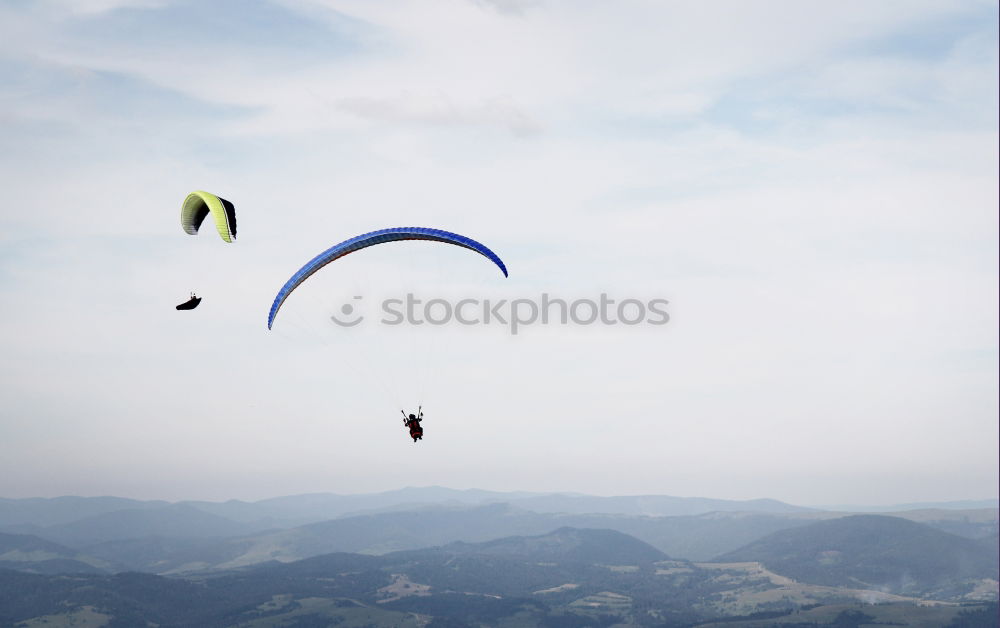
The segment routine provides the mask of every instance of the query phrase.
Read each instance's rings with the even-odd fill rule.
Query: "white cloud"
[[[282,3],[308,25],[322,24],[345,48],[309,55],[293,44],[265,47],[207,40],[175,48],[128,37],[98,38],[79,26],[108,24],[114,10],[73,16],[4,9],[3,88],[3,250],[0,266],[5,411],[0,420],[0,462],[52,478],[32,488],[0,484],[0,492],[114,492],[181,497],[263,497],[271,493],[389,488],[403,479],[385,460],[411,454],[388,410],[416,398],[414,369],[423,374],[431,418],[426,483],[467,482],[500,489],[547,481],[545,488],[844,501],[861,480],[887,483],[871,500],[907,501],[948,497],[944,481],[927,490],[899,479],[932,456],[953,460],[956,481],[983,493],[996,485],[997,216],[996,39],[984,27],[931,57],[868,50],[923,24],[976,11],[975,3],[838,3],[591,3],[364,2]],[[443,330],[439,336],[323,335],[309,313],[335,308],[352,293],[405,288],[409,281],[434,290],[514,297],[546,291],[573,297],[608,291],[670,298],[673,321],[663,330],[531,329],[519,337]],[[507,261],[512,277],[503,283],[463,253],[404,246],[355,258],[316,277],[315,290],[289,303],[274,334],[263,323],[275,290],[309,256],[355,233],[398,224],[435,225],[482,239]],[[236,201],[240,228],[237,244],[226,246],[209,232],[191,239],[176,224],[180,200],[197,187]],[[621,458],[631,469],[613,478],[592,474],[592,460]],[[185,317],[172,310],[191,288],[206,296],[202,308]],[[135,469],[143,459],[177,472],[172,485]],[[524,474],[496,483],[515,448]],[[199,486],[196,478],[210,470],[222,476],[217,486]],[[221,373],[226,396],[219,399],[210,382]],[[330,462],[331,443],[353,443]],[[503,419],[511,433],[495,434],[487,426]],[[139,484],[115,484],[125,467]],[[779,480],[790,465],[804,480]],[[550,464],[556,446],[563,466]]]
[[[343,98],[336,103],[336,109],[362,117],[383,121],[423,122],[438,125],[460,125],[493,124],[509,130],[516,135],[530,135],[539,132],[539,125],[512,103],[503,99],[495,99],[476,106],[463,109],[455,106],[444,94],[428,94],[423,97],[404,92],[398,98],[390,100],[381,100],[365,98]]]
[[[153,9],[162,7],[169,4],[169,0],[42,0],[39,4],[65,16],[91,16],[116,10],[126,8]]]

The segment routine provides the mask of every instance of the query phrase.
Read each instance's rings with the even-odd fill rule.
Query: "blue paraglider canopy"
[[[328,264],[352,252],[375,245],[390,242],[406,240],[426,240],[451,244],[472,250],[486,257],[498,266],[506,278],[508,273],[503,261],[492,251],[484,245],[466,236],[438,229],[418,227],[398,227],[369,232],[344,241],[324,251],[305,264],[284,284],[275,297],[268,316],[268,330],[271,328],[279,309],[291,293],[309,277]]]

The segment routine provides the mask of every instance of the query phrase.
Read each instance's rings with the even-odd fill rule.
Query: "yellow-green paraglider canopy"
[[[216,228],[221,238],[228,243],[232,243],[236,235],[235,207],[231,202],[208,192],[199,190],[189,194],[185,199],[181,211],[181,225],[185,232],[191,235],[196,235],[206,216],[211,213],[215,221]]]

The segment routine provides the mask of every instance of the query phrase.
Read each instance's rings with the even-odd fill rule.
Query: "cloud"
[[[503,99],[498,99],[471,106],[456,106],[441,94],[428,94],[421,98],[405,92],[395,99],[389,100],[362,98],[343,98],[336,103],[336,109],[365,118],[390,122],[413,122],[447,126],[484,125],[494,125],[509,130],[513,135],[524,136],[534,135],[541,131],[540,125],[518,108],[515,104]]]
[[[478,4],[490,7],[498,12],[502,14],[517,15],[519,16],[524,14],[526,10],[542,5],[542,0],[473,0]]]
[[[885,500],[898,502],[947,496],[946,481],[935,482],[933,494],[897,478],[922,472],[913,460],[945,457],[956,470],[951,478],[983,492],[995,487],[995,432],[997,215],[996,42],[992,4],[950,2],[802,4],[586,3],[556,1],[491,7],[459,0],[331,2],[137,4],[80,14],[7,5],[0,20],[0,162],[6,201],[0,215],[1,396],[0,477],[47,476],[49,485],[0,484],[0,492],[67,492],[72,484],[107,493],[125,473],[142,496],[263,497],[269,493],[389,488],[406,477],[391,464],[396,426],[381,422],[386,407],[411,403],[423,388],[436,425],[429,482],[465,481],[505,489],[490,471],[510,467],[503,445],[517,449],[522,476],[576,491],[600,481],[607,492],[667,492],[826,501],[813,493],[818,482],[833,496],[886,480]],[[658,333],[611,329],[528,330],[517,338],[447,329],[414,334],[329,335],[325,317],[352,294],[389,292],[415,285],[428,293],[467,291],[479,296],[631,294],[670,299],[672,322]],[[266,311],[278,287],[311,256],[352,234],[403,224],[443,227],[483,240],[504,257],[512,277],[500,283],[461,253],[409,243],[345,258],[285,306],[281,329],[266,333]],[[181,232],[179,202],[197,187],[236,202],[241,234],[233,246]],[[591,474],[594,457],[630,460],[613,479]],[[206,299],[189,317],[172,309],[193,288]],[[226,473],[225,488],[163,478]],[[663,459],[690,472],[664,481]],[[501,418],[515,429],[501,436],[485,428]],[[142,460],[157,460],[156,474],[136,471]],[[781,484],[787,465],[804,479]],[[887,454],[883,443],[896,438],[906,446]],[[558,442],[561,466],[552,465],[551,444]],[[419,370],[397,356],[419,355]]]
[[[151,9],[160,8],[168,4],[170,0],[43,0],[42,5],[69,16],[92,16],[121,9]]]

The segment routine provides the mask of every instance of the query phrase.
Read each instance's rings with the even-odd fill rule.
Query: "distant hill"
[[[110,564],[115,572],[134,571],[162,574],[182,573],[212,569],[241,555],[252,546],[252,542],[238,538],[230,539],[184,539],[149,536],[141,538],[108,541],[94,545],[82,547],[80,551]]]
[[[512,505],[535,512],[581,514],[614,514],[656,516],[685,516],[716,512],[737,512],[782,513],[809,512],[815,509],[791,505],[772,499],[759,499],[742,501],[656,495],[603,497],[579,495],[555,494],[508,500]]]
[[[393,551],[422,548],[441,545],[458,540],[474,542],[490,540],[514,534],[543,534],[562,526],[553,522],[549,516],[517,510],[504,503],[470,508],[429,508],[413,511],[395,512],[340,518],[248,538],[252,546],[239,556],[219,566],[226,568],[253,564],[267,560],[291,561],[332,552],[359,552],[373,554],[385,554]]]
[[[501,492],[475,489],[461,490],[433,486],[407,488],[379,493],[350,495],[323,493],[276,497],[252,502],[233,500],[222,502],[184,501],[173,504],[159,500],[145,501],[113,497],[79,497],[0,499],[0,530],[36,532],[32,525],[41,528],[65,524],[118,511],[158,510],[168,506],[189,506],[234,522],[247,524],[256,531],[268,528],[287,528],[349,515],[378,513],[395,510],[411,510],[430,505],[457,507],[481,506],[496,503],[511,503],[525,510],[546,513],[647,515],[654,516],[692,515],[714,511],[747,511],[772,513],[805,512],[811,510],[768,499],[739,501],[654,495],[604,497],[570,493]]]
[[[339,515],[384,511],[388,509],[411,509],[432,504],[447,505],[486,505],[496,503],[508,503],[525,510],[544,513],[588,514],[593,513],[662,516],[691,515],[716,511],[749,511],[774,513],[807,512],[815,509],[796,506],[770,499],[759,499],[742,501],[656,495],[624,496],[603,497],[572,493],[548,493],[500,492],[474,489],[459,490],[434,486],[430,487],[411,487],[382,493],[357,495],[316,494],[281,497],[258,501],[254,505],[286,516],[303,517],[316,516],[324,519]]]
[[[356,552],[376,554],[446,545],[454,542],[479,543],[505,537],[543,535],[564,527],[614,530],[634,537],[673,557],[694,560],[707,560],[717,554],[735,549],[774,531],[807,524],[824,514],[787,516],[744,513],[717,513],[688,517],[641,517],[617,515],[561,515],[530,512],[503,503],[472,507],[425,507],[417,510],[346,517],[282,530],[227,539],[169,539],[161,536],[108,541],[95,545],[81,546],[82,550],[125,568],[162,574],[244,566],[274,560],[288,562],[333,552]]]
[[[81,519],[73,522],[44,528],[36,533],[55,541],[76,547],[80,547],[110,541],[157,536],[180,538],[217,538],[238,536],[253,531],[252,527],[201,510],[187,504],[172,504],[155,508],[117,510]]]
[[[443,552],[529,557],[535,560],[575,562],[591,564],[624,565],[646,564],[668,559],[667,555],[652,546],[633,537],[613,530],[585,529],[564,527],[547,534],[527,537],[523,536],[508,537],[481,543],[453,543],[440,548]]]
[[[563,516],[566,526],[613,529],[633,536],[646,542],[673,557],[691,560],[706,561],[721,553],[733,550],[773,532],[804,525],[828,516],[822,513],[809,513],[782,515],[774,514],[729,512],[716,512],[690,516],[660,517],[628,517],[617,515],[589,515]]]
[[[333,552],[358,552],[377,554],[445,545],[458,541],[473,544],[505,537],[544,535],[563,527],[612,530],[635,537],[674,558],[703,561],[737,549],[772,533],[844,516],[838,513],[803,513],[784,515],[726,512],[677,517],[655,517],[612,515],[563,515],[529,512],[502,503],[475,507],[426,507],[416,510],[347,517],[288,529],[230,537],[203,537],[198,534],[220,532],[217,520],[209,518],[210,525],[199,525],[203,512],[181,525],[167,521],[160,524],[127,525],[130,519],[120,520],[111,528],[96,531],[131,536],[83,545],[81,541],[99,536],[85,527],[82,534],[72,525],[61,531],[84,553],[111,564],[116,571],[131,570],[169,574],[251,565],[273,560],[292,561]],[[984,523],[953,510],[956,520],[940,521],[933,511],[918,511],[917,516],[930,519],[933,525],[951,524],[977,531],[993,524],[986,514]],[[171,519],[178,515],[178,509],[165,511]],[[159,510],[146,512],[143,518],[156,516]],[[231,523],[223,522],[222,531],[232,530]]]
[[[598,497],[572,494],[507,493],[427,487],[363,495],[320,494],[291,496],[253,502],[143,502],[110,497],[0,500],[0,513],[6,512],[8,532],[33,535],[68,546],[113,565],[112,569],[171,574],[255,564],[271,560],[292,561],[332,552],[359,552],[375,554],[443,545],[458,541],[476,543],[504,537],[542,535],[563,527],[614,530],[634,537],[677,559],[705,561],[777,532],[822,520],[845,517],[847,513],[812,511],[770,500],[733,501],[659,496]],[[927,510],[894,513],[902,517],[968,538],[988,538],[997,534],[997,510]],[[92,514],[66,522],[74,510]],[[641,514],[636,513],[697,512],[685,515]],[[721,510],[699,512],[710,506]],[[754,508],[744,512],[731,508]],[[349,515],[360,510],[367,514]]]
[[[986,551],[990,552],[994,555],[1000,555],[1000,535],[995,534],[990,537],[979,539],[980,546],[986,548]]]
[[[208,512],[236,521],[283,528],[294,527],[341,517],[395,510],[410,510],[433,504],[456,506],[480,505],[536,495],[532,493],[520,492],[505,493],[475,489],[459,490],[437,487],[409,488],[370,494],[343,495],[331,493],[317,493],[276,497],[252,502],[233,500],[222,502],[193,501],[183,502]]]
[[[445,504],[449,503],[475,505],[532,497],[541,494],[526,492],[502,492],[474,489],[459,490],[436,486],[428,487],[411,487],[378,493],[346,495],[324,493],[277,497],[254,502],[258,505],[279,509],[283,512],[292,512],[303,514],[320,512],[326,517],[333,511],[343,514],[360,510],[376,509],[397,505],[432,504],[436,503]]]
[[[716,560],[720,562],[760,562],[770,570],[802,582],[834,586],[875,588],[904,595],[942,594],[942,588],[998,576],[997,554],[984,552],[982,544],[897,517],[874,515],[856,515],[811,524],[773,533],[738,550],[721,555]]]
[[[614,530],[634,537],[671,556],[688,559],[706,560],[716,554],[734,549],[774,531],[808,523],[812,520],[771,515],[738,513],[718,513],[693,517],[632,517],[620,515],[576,515],[536,513],[502,503],[475,507],[428,507],[417,510],[347,517],[244,538],[239,543],[249,547],[237,557],[218,566],[225,568],[252,564],[272,559],[290,561],[331,552],[359,552],[375,554],[445,545],[456,541],[479,543],[505,537],[543,535],[564,527]]]
[[[504,504],[509,504],[523,511],[547,514],[612,514],[632,516],[680,516],[702,514],[715,511],[734,512],[755,512],[776,514],[814,512],[812,510],[768,499],[741,501],[649,495],[641,496],[603,497],[569,493],[547,494],[520,492],[502,492],[473,489],[461,490],[433,486],[429,487],[413,487],[373,494],[347,495],[324,493],[277,497],[251,503],[235,501],[221,503],[203,502],[184,502],[201,509],[235,521],[252,523],[259,528],[264,526],[288,528],[340,518],[437,508],[458,509]]]
[[[28,553],[40,552],[56,555],[67,555],[76,551],[54,542],[31,535],[24,535],[0,533],[0,558],[13,552]]]
[[[939,502],[919,502],[888,505],[832,505],[816,507],[825,510],[829,510],[856,513],[883,513],[920,510],[971,510],[988,509],[997,510],[1000,506],[1000,500],[994,498],[983,500],[963,500]]]
[[[9,569],[39,574],[76,573],[108,573],[110,565],[92,557],[83,555],[71,548],[31,535],[17,535],[0,533],[0,569]]]
[[[116,497],[86,497],[66,496],[54,498],[32,498],[14,499],[0,498],[0,527],[7,528],[11,526],[27,525],[48,526],[68,523],[85,518],[119,510],[130,509],[158,508],[168,505],[166,501],[142,501]]]
[[[893,512],[891,516],[901,517],[909,520],[928,525],[934,528],[960,536],[976,539],[986,538],[998,534],[998,510],[984,508],[968,510],[940,509],[927,509]]]

